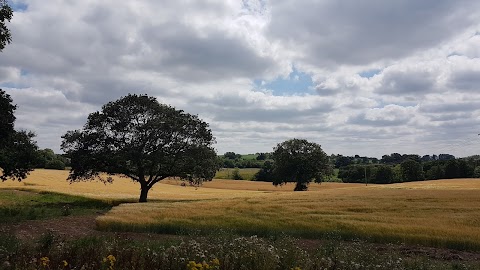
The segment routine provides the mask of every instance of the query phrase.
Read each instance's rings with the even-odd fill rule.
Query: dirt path
[[[141,240],[145,239],[156,240],[179,239],[181,236],[143,233],[123,232],[119,233],[115,232],[108,232],[98,231],[95,229],[96,225],[95,220],[99,215],[94,215],[70,216],[44,220],[32,220],[9,224],[0,224],[0,232],[4,232],[13,234],[21,240],[24,241],[33,241],[43,234],[50,232],[63,239],[76,239],[88,236],[115,236],[130,239],[136,239]]]

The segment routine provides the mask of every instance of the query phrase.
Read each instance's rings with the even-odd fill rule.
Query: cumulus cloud
[[[59,151],[60,136],[68,130],[81,128],[89,113],[100,109],[102,104],[130,93],[144,93],[157,97],[159,101],[198,115],[209,123],[217,140],[218,153],[233,151],[243,153],[270,151],[277,143],[293,137],[304,138],[318,142],[330,153],[355,154],[380,156],[392,152],[410,152],[424,154],[440,151],[438,146],[447,147],[473,133],[477,134],[480,116],[480,50],[480,2],[472,0],[450,1],[443,0],[409,1],[394,2],[370,0],[361,2],[349,0],[332,1],[292,0],[269,1],[265,0],[159,1],[77,1],[51,0],[48,5],[35,0],[14,0],[26,8],[16,11],[10,26],[14,40],[0,55],[0,87],[7,91],[18,105],[16,126],[35,131],[39,145]],[[474,154],[480,148],[451,148],[455,155]],[[276,91],[275,87],[292,80],[292,89]],[[309,89],[296,89],[303,86],[294,82],[309,81]],[[258,81],[269,82],[258,89]]]
[[[472,13],[472,10],[478,10],[480,3],[470,0],[453,2],[445,0],[439,1],[435,0],[419,1],[412,0],[396,2],[370,0],[361,2],[349,0],[331,1],[299,1],[281,0],[272,5],[272,22],[269,28],[269,35],[273,38],[283,41],[289,49],[296,50],[300,47],[303,60],[314,64],[318,63],[335,66],[339,64],[363,65],[387,59],[398,59],[432,47],[447,41],[461,29],[468,27],[478,19],[478,14]]]

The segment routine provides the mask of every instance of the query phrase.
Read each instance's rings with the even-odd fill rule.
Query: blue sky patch
[[[23,12],[27,10],[28,9],[28,5],[26,3],[18,1],[14,1],[14,2],[9,3],[10,7],[12,8],[14,12]]]
[[[258,79],[254,80],[255,88],[258,89],[264,89],[271,90],[275,96],[279,96],[286,95],[301,94],[310,93],[314,87],[314,84],[311,76],[303,72],[298,71],[294,68],[287,78],[278,77],[278,78],[270,82]]]
[[[359,73],[358,74],[358,75],[364,78],[370,78],[378,74],[383,70],[380,69],[373,69],[369,70],[363,71]]]

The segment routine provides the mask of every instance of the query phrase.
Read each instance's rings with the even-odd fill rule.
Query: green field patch
[[[254,179],[254,175],[261,169],[258,168],[243,168],[239,169],[236,170],[239,170],[239,173],[243,180],[252,180]],[[233,177],[235,168],[221,168],[216,174],[214,178],[217,179],[234,179]]]
[[[4,223],[11,222],[16,222],[24,220],[46,219],[55,217],[73,215],[93,214],[99,211],[107,211],[114,205],[100,200],[90,199],[82,197],[49,192],[39,192],[16,190],[0,190],[0,222]]]

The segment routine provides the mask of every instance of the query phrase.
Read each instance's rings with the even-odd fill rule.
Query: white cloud
[[[351,1],[235,0],[188,1],[76,1],[54,0],[47,5],[36,0],[24,0],[28,7],[25,11],[15,13],[11,25],[14,40],[0,55],[0,86],[10,93],[18,105],[17,126],[35,131],[39,145],[59,150],[60,136],[68,130],[81,128],[89,112],[100,109],[101,105],[129,93],[148,93],[161,101],[198,115],[210,123],[218,142],[218,152],[232,151],[244,153],[269,151],[279,142],[292,137],[305,138],[319,142],[328,153],[358,154],[379,156],[393,152],[429,154],[447,149],[458,156],[478,152],[480,145],[448,149],[450,145],[468,138],[469,134],[478,133],[480,96],[480,24],[480,2],[472,0],[450,1]],[[255,89],[255,82],[259,81],[263,88],[277,78],[288,78],[293,70],[311,75],[316,90],[308,94],[274,95],[274,89]]]

